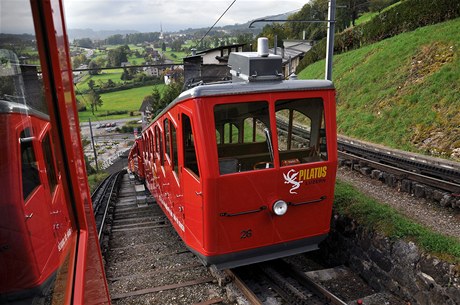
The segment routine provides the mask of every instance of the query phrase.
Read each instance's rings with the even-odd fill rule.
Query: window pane
[[[170,153],[170,143],[169,126],[169,121],[170,120],[166,119],[164,121],[164,127],[165,133],[164,131],[165,139],[165,148],[166,154],[170,159],[171,154]]]
[[[178,175],[178,162],[177,149],[176,134],[176,130],[173,124],[171,124],[172,145],[172,149],[173,161],[172,159],[173,165],[173,169]]]
[[[33,146],[33,141],[35,140],[32,136],[29,128],[22,131],[20,136],[21,148],[22,171],[22,175],[23,197],[25,201],[34,189],[40,185],[39,172],[37,166],[35,154]]]
[[[285,166],[302,163],[316,162],[327,159],[326,137],[324,125],[324,118],[323,103],[321,99],[317,98],[315,99],[283,100],[276,103],[277,136],[281,163],[281,166]]]
[[[267,136],[270,131],[268,102],[252,102],[250,103],[234,103],[230,104],[216,105],[214,109],[217,147],[218,152],[220,173],[224,174],[268,168],[273,167],[273,152],[271,138]]]
[[[200,176],[199,171],[197,159],[196,151],[194,143],[194,138],[190,118],[186,115],[182,113],[182,127],[183,141],[184,141],[183,145],[184,153],[183,151],[184,157],[184,167],[189,169],[199,177]]]

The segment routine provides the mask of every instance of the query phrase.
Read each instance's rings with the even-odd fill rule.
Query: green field
[[[90,109],[90,105],[87,105],[87,110],[79,113],[80,121],[87,121],[89,117],[92,121],[114,119],[126,118],[130,116],[130,112],[134,112],[137,116],[144,97],[152,93],[153,86],[146,86],[144,87],[136,88],[108,93],[102,94],[100,95],[103,102],[102,108],[100,106],[94,116]],[[119,111],[127,111],[127,113],[107,116],[103,116],[109,112],[116,112]],[[77,95],[77,98],[84,103],[88,100],[87,95],[83,96]],[[161,93],[166,85],[162,84],[156,86]]]
[[[85,91],[89,89],[88,83],[91,78],[95,83],[95,87],[99,87],[101,84],[101,82],[106,82],[110,79],[115,83],[124,83],[121,79],[121,74],[122,76],[123,69],[111,69],[109,70],[102,70],[100,74],[96,75],[91,75],[87,74],[83,79],[81,79],[77,85],[78,90],[81,91]]]
[[[171,48],[167,48],[165,53],[164,51],[163,53],[167,60],[168,59],[173,61],[176,63],[181,63],[183,62],[183,58],[187,56],[188,55],[184,52],[175,52],[171,51]],[[175,55],[176,57],[173,56]]]
[[[334,57],[333,79],[337,90],[337,111],[338,133],[404,150],[426,153],[431,155],[448,157],[454,149],[460,147],[460,30],[460,18],[454,20],[422,28],[355,50]],[[299,74],[299,78],[324,78],[324,60],[309,66]]]

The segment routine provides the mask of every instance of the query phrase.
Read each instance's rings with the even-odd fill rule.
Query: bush
[[[382,40],[405,32],[412,31],[420,27],[445,21],[456,18],[460,16],[460,1],[456,0],[407,0],[379,14],[368,22],[359,25],[352,28],[347,29],[341,33],[335,35],[334,44],[334,53],[340,53],[359,48],[364,45],[374,43]],[[325,58],[326,54],[326,38],[323,38],[307,53],[297,68],[296,73],[298,73],[311,64]]]

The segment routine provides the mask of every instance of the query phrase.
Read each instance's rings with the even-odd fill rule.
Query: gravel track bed
[[[439,233],[453,237],[460,241],[460,212],[440,206],[423,198],[416,198],[407,193],[400,192],[396,189],[385,185],[381,182],[367,177],[358,172],[345,167],[339,167],[337,174],[337,178],[348,183],[349,183],[368,196],[380,202],[391,206],[409,218],[422,225],[426,226]]]
[[[189,287],[185,287],[172,290],[167,290],[135,297],[130,297],[123,299],[113,300],[111,304],[122,305],[139,304],[166,305],[189,304],[193,304],[202,302],[216,298],[221,298],[225,293],[224,289],[214,284],[205,283]]]

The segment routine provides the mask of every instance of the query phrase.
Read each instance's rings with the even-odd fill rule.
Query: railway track
[[[106,219],[110,205],[116,198],[120,184],[121,178],[127,171],[120,171],[109,176],[101,183],[99,185],[93,193],[91,197],[93,205],[93,210],[96,222],[96,226],[100,243],[101,243],[105,224],[107,223]]]
[[[218,304],[226,301],[226,295],[222,288],[215,283],[215,279],[209,272],[187,248],[172,227],[169,221],[160,208],[149,194],[146,201],[139,202],[135,186],[137,182],[131,181],[127,175],[123,175],[119,194],[113,205],[110,237],[107,246],[103,251],[106,263],[105,268],[112,304]]]
[[[365,163],[370,167],[382,170],[389,173],[396,175],[400,180],[407,179],[421,183],[442,190],[453,193],[460,193],[460,164],[445,160],[427,157],[418,154],[405,152],[386,148],[381,146],[363,142],[344,137],[339,137],[338,142],[339,157]]]
[[[228,271],[229,275],[238,283],[238,287],[244,291],[247,298],[253,304],[264,304],[276,300],[277,304],[288,304],[311,305],[328,304],[343,305],[348,304],[341,300],[325,288],[311,279],[292,265],[282,260],[276,260],[276,261],[253,265],[254,266],[242,267]],[[246,282],[250,283],[247,285],[243,284]],[[254,287],[251,290],[250,286]]]

